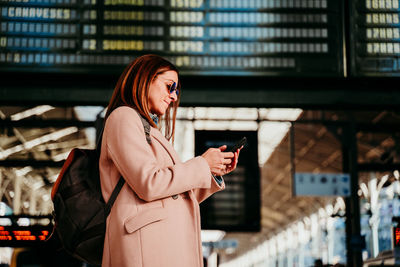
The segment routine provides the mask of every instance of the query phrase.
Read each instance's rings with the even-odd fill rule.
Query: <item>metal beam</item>
[[[266,228],[268,228],[273,231],[275,230],[281,226],[281,224],[277,223],[274,221],[268,218],[262,218],[261,221],[262,226]]]
[[[7,118],[5,119],[0,119],[0,127],[18,127],[22,128],[43,127],[60,127],[75,126],[81,128],[96,127],[96,121],[83,121],[71,119],[24,119],[15,121]],[[400,125],[393,123],[390,124],[386,123],[371,124],[371,123],[361,123],[355,123],[356,131],[368,132],[389,133],[400,132]],[[257,121],[262,122],[290,122],[296,125],[311,124],[320,124],[326,126],[342,127],[350,122],[346,121],[320,120],[301,120],[297,121],[281,120],[263,119]],[[226,121],[228,119],[214,118],[212,119],[200,119],[198,120]],[[255,120],[241,119],[235,119],[235,121],[253,121]],[[186,120],[193,121],[193,119],[180,118],[179,120],[188,121]],[[298,129],[295,131],[299,131]]]
[[[361,92],[341,89],[329,90],[325,90],[289,89],[285,90],[274,88],[238,90],[233,89],[228,91],[217,88],[188,88],[182,92],[181,106],[230,107],[278,107],[282,108],[295,107],[306,109],[340,109],[400,109],[400,92],[389,92],[369,91]],[[101,89],[94,89],[90,90],[71,88],[4,88],[0,88],[0,105],[40,104],[67,105],[97,105],[106,106],[113,91]]]
[[[358,171],[361,172],[379,171],[383,172],[388,171],[400,170],[400,163],[361,163],[363,164],[358,164]]]
[[[268,207],[264,205],[261,209],[262,217],[267,217],[272,219],[276,222],[280,223],[285,222],[287,222],[287,216],[286,216],[281,212],[274,209]]]
[[[382,79],[376,78],[309,78],[277,77],[273,78],[263,77],[193,76],[182,76],[182,93],[181,106],[217,106],[240,107],[290,107],[328,109],[359,109],[370,110],[375,109],[400,110],[400,91],[393,88],[393,84],[398,84],[400,79],[395,77]],[[77,78],[73,75],[44,77],[38,75],[30,75],[30,79],[23,79],[19,75],[15,80],[0,74],[2,82],[0,89],[0,105],[42,104],[61,105],[107,105],[117,80],[116,76],[104,77],[82,75]]]
[[[30,159],[24,160],[14,160],[8,159],[10,160],[5,159],[7,160],[0,160],[0,166],[3,167],[21,167],[30,166],[35,168],[54,167],[62,167],[64,161],[60,161],[42,160],[34,160]]]
[[[75,126],[81,128],[95,127],[95,121],[86,121],[62,119],[26,119],[15,121],[14,121],[10,119],[0,119],[0,128],[14,127],[25,128],[32,128],[36,127],[40,128],[49,127],[58,127],[62,128],[70,126]]]

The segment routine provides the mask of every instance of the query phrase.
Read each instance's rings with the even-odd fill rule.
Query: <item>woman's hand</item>
[[[236,149],[238,150],[234,153],[234,157],[231,163],[232,164],[227,165],[226,168],[226,172],[225,174],[229,173],[236,169],[237,164],[238,162],[240,150],[241,150],[243,146],[239,149]]]
[[[238,160],[240,149],[238,149],[235,153],[229,152],[224,152],[228,146],[225,145],[218,148],[210,148],[202,155],[206,160],[210,168],[212,174],[217,176],[221,176],[226,174],[232,171],[236,168]]]

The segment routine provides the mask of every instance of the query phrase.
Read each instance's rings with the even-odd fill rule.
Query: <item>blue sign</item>
[[[296,173],[294,179],[294,190],[293,194],[298,196],[302,195],[309,196],[350,196],[350,175],[341,173]]]

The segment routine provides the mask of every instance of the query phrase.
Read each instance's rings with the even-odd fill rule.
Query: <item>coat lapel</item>
[[[172,145],[172,144],[167,141],[167,140],[161,133],[158,129],[152,127],[150,133],[151,136],[156,140],[163,146],[170,156],[173,162],[173,164],[177,164],[175,163],[180,162],[180,159]],[[195,201],[198,201],[196,200],[195,200],[195,196],[192,190],[191,190],[189,191],[188,191],[190,198]]]
[[[176,152],[172,145],[166,139],[161,133],[158,129],[152,128],[151,129],[150,134],[155,139],[163,146],[170,156],[174,164],[175,164],[180,161],[179,157]]]

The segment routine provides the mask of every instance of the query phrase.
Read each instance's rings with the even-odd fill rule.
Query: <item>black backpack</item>
[[[99,169],[99,158],[101,146],[101,134],[96,150],[74,148],[68,156],[52,189],[52,199],[54,207],[53,216],[55,223],[55,230],[65,250],[73,256],[83,261],[93,265],[101,265],[103,250],[106,227],[106,220],[111,210],[113,204],[125,182],[122,176],[120,178],[107,203],[103,199],[101,191]],[[140,114],[146,136],[147,143],[151,144],[150,133],[150,125]]]

